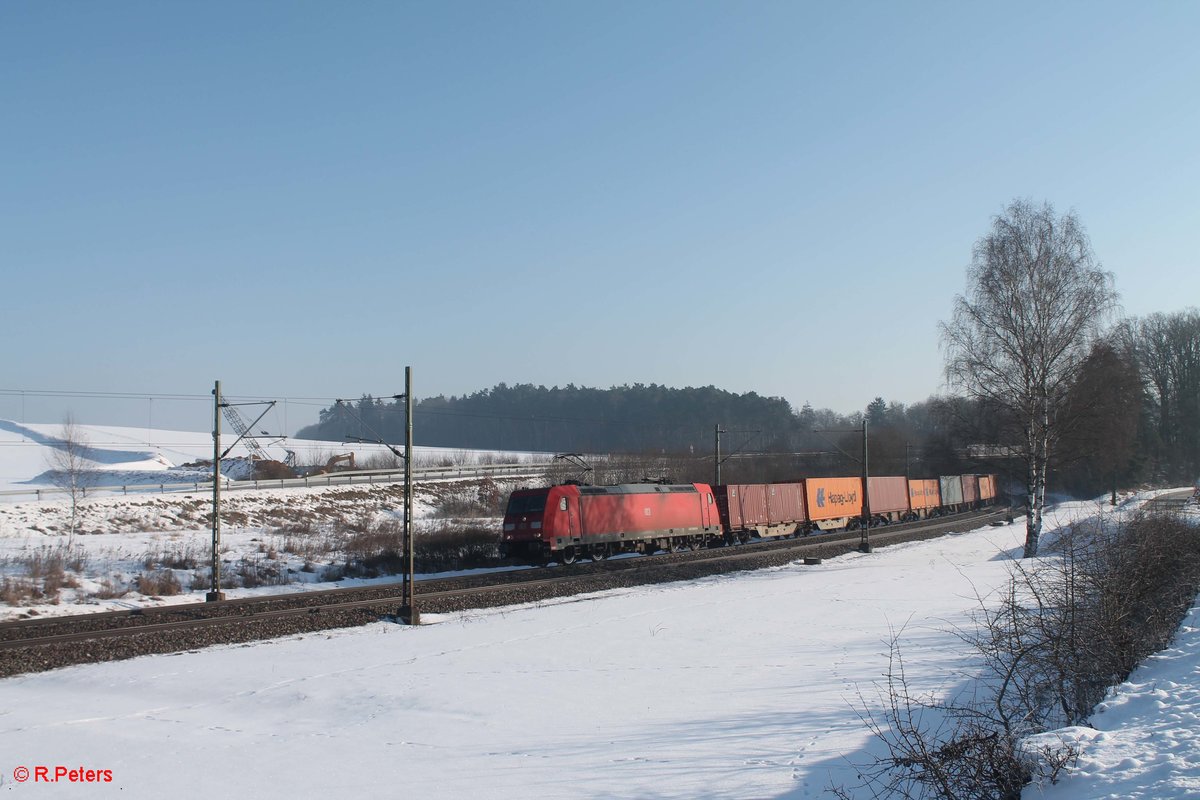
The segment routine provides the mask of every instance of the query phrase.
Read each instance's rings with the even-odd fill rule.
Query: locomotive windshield
[[[548,492],[539,492],[541,493],[519,495],[514,493],[510,498],[505,516],[539,514],[544,512],[547,499]]]

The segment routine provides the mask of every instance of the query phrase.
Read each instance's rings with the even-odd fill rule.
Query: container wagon
[[[946,510],[952,512],[959,511],[963,503],[963,496],[961,476],[956,475],[952,476],[939,476],[941,507]]]
[[[940,483],[938,479],[910,479],[908,483],[910,506],[910,513],[913,519],[920,519],[938,515],[938,511],[941,506],[940,491]]]
[[[996,500],[996,479],[995,475],[989,474],[978,476],[979,480],[979,487],[980,499],[983,504],[990,504]]]
[[[805,531],[806,522],[804,486],[803,482],[768,484],[734,484],[713,486],[720,522],[725,531],[727,541],[748,541],[752,534],[761,538],[787,536]]]
[[[972,509],[978,507],[980,499],[979,482],[978,475],[960,475],[962,485],[963,505],[965,509]]]
[[[904,477],[881,477],[868,477],[868,502],[872,518],[872,524],[888,524],[894,522],[900,522],[908,518],[910,510],[908,483]]]

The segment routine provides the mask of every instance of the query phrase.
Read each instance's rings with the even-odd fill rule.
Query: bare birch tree
[[[1059,413],[1105,317],[1117,304],[1112,275],[1099,267],[1082,224],[1072,212],[1058,218],[1050,204],[1037,207],[1025,200],[1016,200],[994,219],[991,231],[976,243],[967,276],[967,293],[956,297],[952,321],[939,325],[947,356],[946,373],[949,383],[972,397],[986,400],[1003,411],[1019,433],[1015,444],[1027,466],[1025,558],[1037,555],[1045,499],[1047,464],[1058,433]]]
[[[54,485],[68,494],[71,505],[69,540],[70,545],[77,530],[79,501],[85,496],[88,488],[93,485],[95,476],[95,467],[93,462],[85,456],[90,447],[86,436],[69,414],[65,419],[59,434],[59,441],[55,443],[47,459],[51,472],[51,479]]]

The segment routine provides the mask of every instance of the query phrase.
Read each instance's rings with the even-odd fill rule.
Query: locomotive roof
[[[581,495],[635,494],[672,493],[697,493],[695,486],[690,484],[676,485],[642,483],[644,484],[625,484],[610,486],[578,486]]]

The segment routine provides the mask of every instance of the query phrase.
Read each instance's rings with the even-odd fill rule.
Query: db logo
[[[13,778],[18,782],[22,783],[28,780],[30,773],[27,767],[19,766],[13,770]]]

